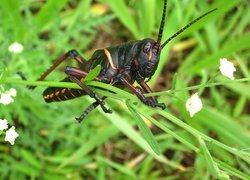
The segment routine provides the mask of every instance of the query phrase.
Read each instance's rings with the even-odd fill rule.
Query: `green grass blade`
[[[64,162],[59,165],[61,166],[57,167],[60,169],[70,164],[76,160],[81,158],[92,150],[99,145],[105,142],[111,137],[117,134],[118,132],[118,130],[113,126],[108,126],[110,127],[106,128],[100,132],[99,132],[91,137],[91,139],[87,142],[83,143],[83,145],[70,156],[71,157],[66,158]],[[84,122],[81,123],[84,124]]]
[[[70,31],[78,22],[79,24],[79,20],[80,18],[82,19],[87,15],[89,11],[88,10],[90,6],[91,0],[83,0],[85,1],[81,1],[77,8],[74,12],[74,13],[71,17],[69,21],[69,23],[67,27],[67,31]]]
[[[109,5],[112,10],[116,15],[118,18],[123,24],[123,25],[131,31],[136,39],[139,39],[140,35],[139,31],[138,30],[138,26],[137,28],[136,22],[131,13],[129,13],[129,9],[125,3],[125,1],[121,0],[102,0],[105,2]]]
[[[46,1],[46,3],[38,13],[37,13],[35,18],[37,22],[38,28],[37,26],[37,31],[41,31],[42,29],[43,28],[50,23],[52,19],[56,14],[52,14],[55,13],[57,9],[57,11],[59,11],[64,7],[68,0],[61,0],[59,1]]]
[[[32,167],[34,167],[38,169],[42,168],[43,164],[39,161],[38,161],[36,157],[28,151],[24,149],[21,149],[20,152],[21,156],[22,154],[23,159],[27,161]]]
[[[123,118],[119,115],[117,113],[113,112],[112,115],[110,115],[106,113],[102,113],[105,117],[115,125],[119,130],[133,141],[139,146],[146,152],[153,156],[154,158],[155,159],[160,162],[168,165],[175,168],[181,169],[181,167],[176,163],[170,161],[165,157],[162,155],[157,155],[152,149],[146,141],[141,135],[134,130],[128,122],[124,121],[124,118]]]
[[[229,55],[233,52],[241,51],[242,50],[249,49],[250,35],[250,33],[249,33],[247,34],[246,34],[237,39],[234,39],[229,42],[219,51],[211,56],[209,56],[203,60],[201,61],[199,61],[194,64],[190,68],[186,69],[186,73],[191,73],[191,74],[195,73],[200,72],[201,69],[206,69],[217,66],[219,67],[219,59],[223,57],[227,57]]]
[[[143,0],[143,1],[139,3],[141,3],[141,8],[142,6],[140,13],[140,37],[141,35],[140,39],[147,38],[145,37],[150,37],[154,29],[155,19],[154,17],[155,13],[155,5],[156,1],[154,0]]]
[[[84,81],[90,81],[94,79],[94,78],[98,76],[101,70],[101,65],[97,65],[95,68],[90,71],[84,79]]]
[[[109,160],[100,156],[96,158],[98,159],[98,160],[104,163],[109,166],[111,166],[111,167],[116,169],[120,172],[130,176],[134,178],[135,178],[135,175],[133,171],[125,166],[119,164],[111,161],[112,160]]]
[[[213,178],[217,179],[219,176],[219,169],[216,163],[214,162],[212,157],[205,143],[202,139],[201,137],[198,138],[200,145],[201,153],[202,153],[205,160],[206,166],[208,170],[212,176]]]
[[[233,175],[241,179],[248,180],[250,179],[250,178],[249,174],[246,174],[237,169],[232,167],[233,166],[228,165],[228,163],[223,162],[217,159],[214,159],[214,161],[218,164],[219,168],[228,172],[232,175]]]
[[[151,131],[144,121],[140,116],[129,104],[128,102],[127,105],[127,106],[129,110],[132,114],[141,132],[145,139],[148,143],[154,152],[158,155],[162,154],[161,153],[161,152],[160,148]]]

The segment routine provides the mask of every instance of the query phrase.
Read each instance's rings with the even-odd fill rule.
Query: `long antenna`
[[[200,20],[209,14],[218,9],[216,8],[214,9],[209,11],[197,18],[188,24],[173,35],[164,42],[161,46],[161,48],[164,48],[165,45],[169,43],[169,42],[180,34],[192,25]]]
[[[164,0],[164,3],[163,10],[161,23],[158,35],[157,44],[160,44],[162,38],[162,34],[164,29],[165,20],[167,5],[167,0]]]

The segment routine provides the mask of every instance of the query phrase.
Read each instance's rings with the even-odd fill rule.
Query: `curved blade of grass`
[[[87,74],[87,75],[84,79],[85,83],[87,81],[91,81],[92,80],[99,75],[99,74],[101,70],[101,65],[100,64],[98,65]]]
[[[214,161],[219,165],[219,168],[224,170],[230,173],[235,176],[240,178],[241,179],[250,179],[250,176],[244,173],[237,169],[236,169],[228,164],[228,163],[223,162],[215,158],[214,157]]]
[[[102,162],[103,162],[109,166],[110,166],[116,169],[120,172],[128,175],[133,177],[134,179],[135,177],[135,175],[133,171],[125,166],[119,164],[109,160],[100,156],[96,158],[98,159],[98,160]]]
[[[4,84],[4,83],[6,76],[6,70],[5,69],[1,69],[0,74],[0,84]]]
[[[43,164],[43,162],[39,161],[38,160],[34,155],[35,154],[31,154],[30,151],[25,150],[27,149],[21,149],[20,152],[21,155],[24,160],[26,160],[26,162],[27,162],[33,167],[38,169],[42,168]]]
[[[104,2],[106,2],[112,10],[117,16],[122,23],[131,31],[136,39],[139,39],[140,35],[139,30],[138,32],[138,27],[136,26],[136,22],[132,15],[133,14],[130,14],[128,8],[125,3],[125,1],[121,0],[104,0]]]
[[[151,131],[144,121],[136,111],[130,106],[128,102],[126,103],[129,110],[133,116],[141,132],[145,139],[148,143],[154,152],[158,155],[162,154],[161,153],[161,152],[160,148]]]
[[[53,87],[66,87],[78,89],[82,89],[76,84],[71,82],[63,82],[45,81],[30,81],[20,80],[8,78],[6,79],[2,79],[2,82],[0,82],[2,84],[12,84],[27,85],[34,86]],[[122,95],[129,99],[136,99],[136,96],[132,95],[132,94],[118,88],[107,84],[95,81],[89,81],[84,84],[91,86],[103,88],[115,93]]]
[[[89,0],[83,0],[85,1],[80,1],[80,3],[78,5],[76,10],[74,10],[74,13],[70,19],[67,29],[67,31],[70,31],[75,25],[76,24],[79,22],[77,21],[79,17],[84,18],[87,14],[90,11],[88,11],[90,4],[91,1]]]
[[[192,127],[180,120],[180,119],[165,111],[156,110],[158,111],[156,112],[163,116],[169,120],[187,131],[195,136],[199,135],[200,136],[205,140],[208,141],[210,141],[215,145],[237,156],[245,161],[249,163],[249,159],[246,159],[245,154],[240,151],[236,149],[226,145],[220,142],[219,141],[209,137],[208,136],[204,134]],[[202,113],[201,111],[200,113]]]
[[[108,113],[101,112],[104,116],[116,126],[119,130],[133,141],[139,146],[146,152],[153,156],[157,161],[161,162],[170,166],[178,169],[183,170],[183,167],[178,164],[174,162],[169,161],[167,158],[162,155],[157,155],[152,149],[149,145],[144,138],[135,131],[127,121],[123,121],[125,120],[120,116],[117,113],[113,112],[112,115],[106,114]]]
[[[26,31],[26,25],[23,19],[22,13],[20,11],[20,7],[21,1],[10,0],[8,1],[1,1],[0,4],[1,20],[3,23],[6,19],[7,21],[8,25],[14,24],[11,26],[10,26],[15,33],[15,36],[9,36],[8,39],[14,40],[11,38],[15,38],[15,40],[24,40]],[[3,27],[2,27],[2,23],[0,28],[5,28]],[[6,17],[8,18],[5,19],[5,16]],[[2,36],[4,35],[2,34],[1,34]],[[7,27],[6,24],[5,26]]]
[[[219,176],[219,169],[216,163],[214,162],[212,157],[209,151],[206,146],[205,142],[204,141],[201,137],[198,138],[200,145],[201,153],[202,153],[205,160],[206,166],[208,169],[208,170],[213,177],[213,178],[217,179]]]
[[[192,144],[180,136],[176,133],[172,131],[167,127],[161,123],[159,122],[144,111],[139,108],[135,107],[137,106],[132,105],[132,107],[136,109],[139,113],[152,122],[152,123],[165,132],[169,134],[175,138],[179,141],[184,144],[191,149],[196,152],[198,152],[198,148],[196,147]]]
[[[248,84],[239,83],[235,83],[233,84],[225,84],[225,86],[233,91],[246,97],[249,99],[250,99],[250,93],[249,88],[250,90],[250,85]]]
[[[62,8],[64,7],[68,0],[61,0],[59,1],[46,1],[46,3],[42,8],[36,15],[36,18],[35,16],[38,26],[37,31],[41,31],[47,24],[51,22],[51,20],[53,17],[53,12],[55,12],[55,8],[58,11]]]
[[[235,52],[246,49],[249,49],[250,33],[247,34],[242,36],[239,39],[235,39],[230,42],[227,43],[221,50],[214,54],[201,61],[197,62],[192,66],[188,68],[185,69],[186,73],[191,73],[191,74],[195,73],[200,72],[200,70],[209,68],[210,67],[214,67],[217,65],[219,65],[219,60],[221,57],[225,57],[229,55],[233,52]]]
[[[109,138],[114,136],[119,132],[115,126],[108,126],[110,127],[106,128],[102,131],[92,136],[92,137],[88,142],[82,143],[84,144],[69,157],[62,163],[60,165],[58,168],[59,169],[70,164],[76,160],[81,158],[92,150],[99,145],[107,141]]]
[[[140,10],[140,29],[141,35],[140,40],[141,38],[150,37],[154,29],[155,17],[154,19],[155,11],[155,7],[156,1],[154,0],[142,0],[144,1],[140,2],[142,4]]]
[[[30,166],[26,164],[19,162],[15,162],[14,164],[13,162],[12,168],[16,170],[18,172],[23,175],[23,174],[28,176],[31,177],[39,177],[40,173],[40,170],[35,168],[35,167]]]
[[[217,133],[218,133],[221,138],[220,141],[224,140],[225,143],[230,142],[230,145],[233,146],[240,148],[240,149],[249,147],[250,145],[249,137],[245,135],[244,131],[245,130],[241,127],[228,116],[213,109],[214,108],[205,107],[207,108],[202,111],[201,111],[199,115],[197,113],[197,121],[198,121],[205,126],[210,129],[212,129]],[[206,121],[203,120],[206,119]],[[243,158],[246,159],[248,158]]]

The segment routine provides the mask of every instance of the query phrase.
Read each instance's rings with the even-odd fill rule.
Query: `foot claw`
[[[106,105],[101,105],[101,107],[105,113],[112,113],[112,110],[110,109],[108,109],[104,106]]]
[[[77,124],[80,124],[81,120],[81,119],[76,117],[75,120],[76,125]]]
[[[163,103],[158,103],[154,105],[157,107],[163,108],[162,109],[163,111],[166,107],[167,106]]]
[[[97,101],[101,107],[104,112],[107,113],[112,113],[112,110],[108,109],[105,105],[104,101],[103,100],[99,100],[99,102]]]
[[[160,107],[163,111],[166,107],[167,106],[163,103],[153,103],[153,102],[148,100],[148,102],[147,100],[145,104],[151,107]]]

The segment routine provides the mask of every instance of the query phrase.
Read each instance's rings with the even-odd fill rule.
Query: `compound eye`
[[[147,53],[150,51],[151,47],[151,43],[149,42],[147,42],[144,46],[143,50],[146,54]]]

